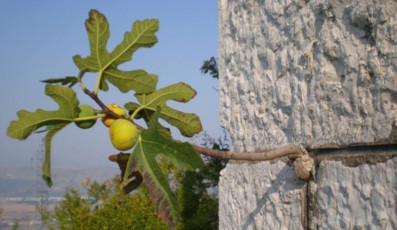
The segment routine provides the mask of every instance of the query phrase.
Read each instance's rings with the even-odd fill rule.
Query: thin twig
[[[207,156],[214,157],[222,159],[237,160],[256,161],[265,161],[272,160],[278,158],[287,156],[294,159],[294,169],[295,175],[299,178],[303,180],[308,180],[314,168],[314,160],[309,155],[307,151],[303,146],[291,145],[284,146],[274,150],[255,152],[241,152],[223,151],[204,148],[196,145],[193,145],[196,151],[202,154]]]
[[[270,160],[281,157],[287,156],[294,157],[298,157],[307,154],[307,151],[302,146],[292,145],[288,145],[274,150],[255,152],[242,152],[224,151],[216,150],[205,148],[195,145],[193,145],[196,151],[202,154],[207,156],[212,157],[223,159],[244,160],[251,161],[265,161]]]

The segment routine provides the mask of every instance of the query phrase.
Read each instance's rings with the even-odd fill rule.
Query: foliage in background
[[[177,192],[180,206],[180,214],[183,220],[184,229],[204,229],[202,230],[218,229],[218,187],[220,172],[226,165],[227,161],[216,158],[204,157],[205,164],[195,171],[186,171],[182,173],[179,178],[180,183],[180,187]],[[203,135],[203,146],[209,148],[225,151],[229,151],[229,144],[226,132],[223,138],[214,139],[204,132]]]
[[[149,197],[146,189],[142,186],[132,195],[127,195],[123,193],[120,184],[120,178],[113,178],[115,179],[106,181],[100,184],[96,182],[90,182],[86,183],[87,188],[88,198],[83,198],[76,189],[69,189],[65,194],[64,199],[55,209],[53,213],[46,209],[41,209],[40,211],[44,223],[51,229],[170,229],[170,227],[161,220],[155,213],[155,209]]]
[[[217,61],[214,56],[209,59],[204,61],[202,67],[200,69],[203,74],[209,74],[212,78],[219,79],[219,74]]]

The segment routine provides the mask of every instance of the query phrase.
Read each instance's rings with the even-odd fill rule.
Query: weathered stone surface
[[[397,0],[341,0],[337,1],[321,0],[312,1],[304,0],[251,0],[247,1],[219,0],[219,70],[221,123],[231,134],[235,151],[251,151],[277,148],[284,144],[297,143],[313,149],[321,147],[342,147],[350,145],[370,143],[397,143]],[[354,167],[344,166],[340,161],[324,161],[319,165],[318,181],[311,181],[309,188],[312,203],[304,207],[313,218],[308,221],[309,229],[396,229],[396,179],[397,165],[395,158],[384,163],[364,164]],[[231,162],[222,173],[219,190],[220,198],[220,229],[301,229],[306,219],[301,217],[303,210],[301,206],[304,183],[295,177],[292,167],[282,162],[272,164],[268,162],[245,163]]]
[[[293,171],[293,167],[281,161],[277,161],[276,163],[264,162],[255,163],[249,162],[242,163],[234,162],[229,163],[222,173],[219,185],[221,189],[219,199],[219,214],[220,218],[219,229],[303,229],[301,218],[302,196],[305,196],[304,189],[305,182],[296,179]]]
[[[397,229],[397,211],[396,207],[397,197],[397,157],[384,162],[376,164],[365,164],[354,167],[346,167],[342,162],[336,161],[322,161],[318,167],[317,182],[317,205],[318,219],[314,221],[319,225],[315,229]]]
[[[390,142],[397,143],[397,40],[397,0],[351,1],[330,1],[326,0],[308,1],[277,0],[271,1],[243,1],[219,0],[219,56],[221,124],[230,131],[236,151],[251,151],[261,149],[271,149],[287,143],[297,143],[313,148],[324,146],[344,146],[357,143]]]

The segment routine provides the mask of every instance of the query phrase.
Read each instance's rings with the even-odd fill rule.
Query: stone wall
[[[312,185],[314,200],[310,202],[317,204],[315,208],[312,208],[313,212],[310,218],[309,225],[310,229],[397,229],[397,212],[396,208],[397,200],[397,156],[386,161],[375,164],[361,164],[354,167],[349,166],[340,161],[323,161],[318,165],[317,179]],[[396,149],[393,153],[397,153]]]
[[[248,151],[267,150],[294,143],[303,145],[316,160],[317,172],[309,182],[300,181],[294,176],[291,164],[288,160],[269,162],[230,162],[222,174],[220,184],[220,229],[300,229],[309,228],[334,229],[375,226],[384,229],[397,229],[396,217],[397,183],[397,161],[391,157],[397,155],[397,53],[397,0],[370,1],[286,0],[219,0],[219,57],[221,122],[231,135],[235,151]],[[333,157],[349,158],[352,154],[372,161],[358,160],[359,164],[343,164]],[[366,145],[365,150],[353,146]],[[328,154],[330,149],[340,150]],[[355,214],[358,209],[366,210]],[[352,194],[360,198],[353,198]]]

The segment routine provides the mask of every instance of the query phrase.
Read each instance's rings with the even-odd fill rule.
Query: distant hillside
[[[1,178],[0,176],[0,197],[18,196],[19,197],[27,196],[35,191],[35,181],[30,180],[16,179],[11,179]]]
[[[53,166],[53,185],[51,188],[47,188],[41,178],[41,173],[37,174],[36,168],[29,166],[24,166],[16,167],[18,166],[0,165],[0,197],[15,197],[34,196],[36,191],[36,187],[40,186],[45,189],[48,190],[49,196],[62,196],[64,193],[66,188],[73,187],[82,190],[81,181],[88,177],[99,182],[109,179],[120,173],[116,164],[114,167],[80,168],[60,166]]]

